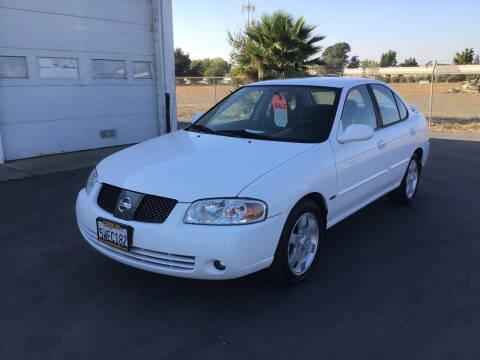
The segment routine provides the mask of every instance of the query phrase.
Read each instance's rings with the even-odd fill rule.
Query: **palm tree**
[[[271,15],[263,15],[261,20],[248,27],[245,32],[246,38],[241,51],[233,52],[233,61],[236,66],[233,74],[239,74],[254,80],[282,78],[305,75],[307,70],[307,66],[321,63],[319,57],[313,57],[322,49],[316,43],[324,39],[324,36],[312,36],[312,32],[317,26],[306,25],[303,16],[296,20],[288,13],[277,10]]]

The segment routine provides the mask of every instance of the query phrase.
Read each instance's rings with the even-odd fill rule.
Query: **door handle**
[[[410,130],[410,135],[413,136],[416,134],[416,128],[414,127],[413,126]]]
[[[381,151],[382,150],[384,149],[386,145],[386,141],[382,140],[381,139],[378,143],[378,147]]]

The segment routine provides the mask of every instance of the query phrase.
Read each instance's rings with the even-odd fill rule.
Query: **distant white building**
[[[0,162],[42,155],[134,143],[168,132],[176,127],[176,113],[172,19],[172,0],[77,0],[73,1],[41,0],[0,0]]]

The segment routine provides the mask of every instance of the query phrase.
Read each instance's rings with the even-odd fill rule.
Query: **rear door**
[[[416,132],[416,125],[414,119],[408,116],[409,115],[406,107],[402,100],[395,93],[385,86],[378,84],[371,84],[370,86],[374,97],[374,101],[381,116],[381,126],[377,131],[382,138],[383,155],[388,164],[388,172],[385,177],[387,187],[393,187],[400,183],[402,179],[409,161],[414,151],[413,139]]]

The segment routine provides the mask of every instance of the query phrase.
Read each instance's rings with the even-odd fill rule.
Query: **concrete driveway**
[[[416,201],[409,207],[399,207],[384,197],[328,231],[329,246],[308,282],[292,289],[281,288],[266,281],[261,273],[233,281],[211,282],[170,278],[133,269],[110,260],[94,251],[82,239],[76,227],[74,204],[78,190],[83,186],[90,169],[76,170],[0,184],[0,359],[7,359],[372,359],[480,359],[480,142],[446,139],[433,139],[430,160],[422,175],[422,181]]]

